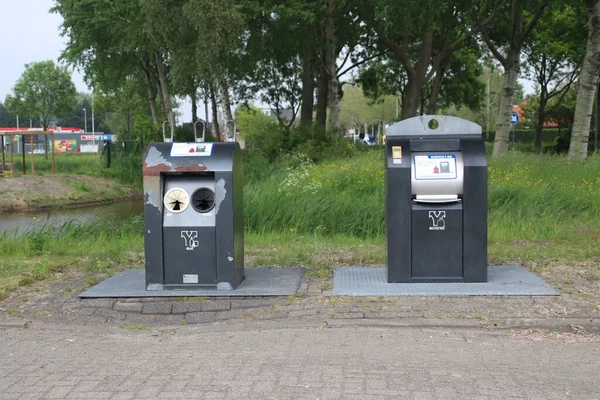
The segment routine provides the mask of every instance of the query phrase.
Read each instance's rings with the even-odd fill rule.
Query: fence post
[[[105,147],[105,148],[107,152],[107,168],[110,168],[111,166],[111,141],[107,141]]]

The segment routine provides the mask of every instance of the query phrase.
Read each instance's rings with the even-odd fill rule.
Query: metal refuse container
[[[487,160],[480,126],[467,120],[449,116],[422,116],[408,119],[389,126],[386,131],[386,190],[387,264],[388,282],[487,282]]]
[[[192,143],[172,143],[172,137],[163,143],[153,143],[148,146],[143,165],[146,290],[188,289],[208,289],[233,290],[244,280],[244,261],[243,178],[241,150],[238,143],[205,143],[202,139]]]

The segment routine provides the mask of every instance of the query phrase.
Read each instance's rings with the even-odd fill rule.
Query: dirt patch
[[[0,179],[0,212],[33,210],[68,207],[96,204],[109,203],[129,199],[141,198],[141,194],[138,190],[120,184],[109,179],[84,175],[62,174],[40,176],[24,176]]]

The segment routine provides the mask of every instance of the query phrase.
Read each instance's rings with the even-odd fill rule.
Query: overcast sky
[[[59,15],[48,13],[54,0],[0,0],[0,8],[2,20],[0,39],[0,52],[3,58],[1,65],[0,82],[0,101],[4,102],[7,95],[12,92],[13,87],[24,71],[27,63],[49,60],[57,62],[65,41],[59,34],[59,29],[62,19]],[[81,75],[76,70],[73,74],[72,79],[78,91],[83,92],[89,91]]]
[[[0,53],[3,59],[0,65],[0,101],[4,103],[6,96],[11,93],[16,82],[25,70],[25,64],[39,61],[50,60],[57,62],[61,52],[65,48],[66,38],[60,37],[60,26],[62,22],[62,16],[48,12],[53,5],[54,0],[0,0],[0,15],[2,19],[0,38]],[[72,80],[79,92],[91,92],[85,83],[82,74],[75,70],[72,74]],[[180,112],[184,121],[191,120],[191,115],[189,101],[182,101]],[[203,118],[203,107],[198,110]]]

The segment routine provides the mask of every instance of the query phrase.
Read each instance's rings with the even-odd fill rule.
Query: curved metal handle
[[[228,120],[225,125],[225,126],[228,130],[229,123],[233,125],[233,135],[227,135],[226,140],[227,141],[231,141],[235,142],[236,141],[237,131],[237,126],[234,120]]]
[[[173,124],[169,121],[168,120],[163,122],[162,129],[163,137],[163,141],[167,143],[173,142],[174,132],[174,128]],[[170,124],[171,128],[171,134],[170,138],[167,138],[166,135],[166,127],[165,129],[166,124]]]
[[[195,142],[204,142],[205,140],[206,127],[206,123],[202,120],[196,120],[193,125],[194,130],[194,134]],[[198,139],[197,134],[197,124],[200,123],[201,123],[203,127],[201,140]]]

